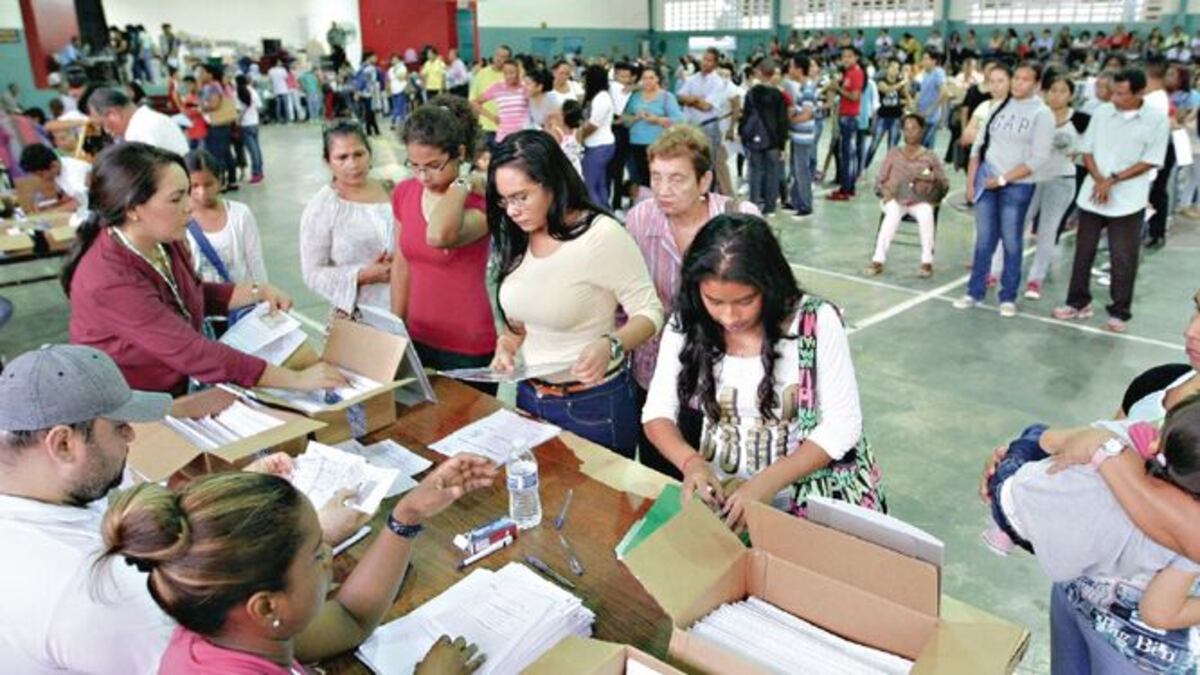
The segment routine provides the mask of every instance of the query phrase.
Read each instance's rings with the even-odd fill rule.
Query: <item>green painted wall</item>
[[[11,82],[16,82],[19,88],[19,103],[24,107],[38,106],[48,111],[46,107],[49,100],[56,94],[51,90],[36,90],[33,82],[28,51],[25,40],[26,35],[24,30],[18,30],[18,41],[10,43],[0,43],[0,87],[6,87]]]

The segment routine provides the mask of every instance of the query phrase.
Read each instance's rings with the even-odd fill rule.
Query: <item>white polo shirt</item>
[[[72,673],[131,675],[155,673],[175,624],[154,602],[147,588],[147,577],[118,558],[93,575],[93,561],[102,547],[100,528],[105,503],[102,499],[85,508],[54,505],[0,494],[0,544],[5,552],[0,558],[0,663],[4,671],[29,675]]]
[[[123,137],[124,142],[139,142],[149,144],[180,155],[186,155],[189,150],[188,142],[181,129],[170,118],[163,114],[144,106],[139,106],[131,119]]]

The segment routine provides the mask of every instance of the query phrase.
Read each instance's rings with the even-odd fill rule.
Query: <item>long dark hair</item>
[[[63,290],[69,297],[73,277],[80,261],[102,230],[124,224],[127,211],[148,202],[158,190],[158,183],[162,169],[173,164],[188,172],[183,158],[176,154],[144,143],[130,142],[108,147],[98,155],[93,166],[89,198],[90,213],[77,230],[76,241],[64,262],[60,279]]]
[[[552,238],[561,241],[571,241],[588,231],[595,214],[609,214],[606,209],[594,203],[590,198],[585,184],[558,144],[548,133],[538,130],[524,130],[506,137],[493,152],[489,163],[486,199],[489,230],[499,258],[495,278],[497,293],[506,277],[518,267],[528,250],[529,236],[509,218],[507,211],[501,207],[501,197],[496,189],[495,174],[498,169],[509,165],[524,172],[530,180],[548,190],[552,196],[547,216],[547,231]],[[589,215],[575,222],[566,222],[567,211],[582,212]],[[507,318],[498,297],[497,305],[506,323]]]
[[[584,72],[584,95],[583,104],[585,108],[590,105],[593,99],[601,93],[608,91],[609,85],[607,70],[603,66],[594,64],[587,67]]]
[[[247,76],[239,74],[235,78],[237,97],[246,108],[251,106],[253,101],[249,86],[249,80]]]
[[[1008,106],[1012,99],[1011,88],[1009,94],[992,110],[985,123],[982,131],[983,135],[983,139],[980,146],[979,157],[979,161],[981,165],[986,161],[986,157],[991,141],[990,127],[992,123],[1003,109]],[[1007,74],[1011,82],[1015,70],[1004,62],[997,62],[993,70],[999,70]]]
[[[756,215],[740,214],[719,214],[702,227],[685,255],[682,266],[680,287],[675,299],[671,325],[684,335],[684,347],[678,357],[682,366],[677,381],[677,390],[680,401],[698,400],[701,409],[710,420],[720,417],[714,370],[725,355],[725,340],[722,326],[712,318],[704,304],[699,287],[705,279],[734,282],[755,288],[762,296],[761,321],[764,333],[760,357],[765,375],[758,389],[758,408],[764,419],[775,418],[774,408],[778,403],[774,388],[774,368],[779,355],[777,348],[779,341],[797,337],[785,334],[785,320],[794,314],[804,293],[797,283],[777,240],[765,221]]]

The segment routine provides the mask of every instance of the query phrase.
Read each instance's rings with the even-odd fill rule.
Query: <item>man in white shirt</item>
[[[136,107],[124,92],[115,88],[102,87],[93,91],[87,100],[89,114],[109,134],[126,142],[139,142],[149,144],[180,155],[186,155],[189,150],[187,140],[182,131],[169,117],[147,107]]]
[[[269,69],[267,75],[270,81],[274,100],[274,106],[276,121],[280,123],[292,122],[296,121],[296,113],[292,105],[292,98],[288,84],[288,71],[281,61],[276,61],[274,65]]]
[[[87,212],[91,165],[86,162],[69,157],[59,155],[50,147],[40,144],[34,144],[25,147],[22,151],[20,159],[20,167],[26,174],[37,178],[41,187],[37,188],[45,198],[52,198],[58,202],[48,208],[51,210]]]
[[[712,156],[716,158],[715,167],[717,191],[725,195],[734,195],[732,184],[727,165],[719,159],[723,157],[723,140],[719,123],[722,114],[729,114],[731,93],[729,87],[716,71],[720,54],[715,48],[708,48],[702,56],[699,72],[688,78],[679,92],[677,98],[687,121],[698,126],[709,140]]]
[[[100,531],[105,495],[121,481],[132,430],[130,423],[160,420],[172,406],[169,395],[130,391],[118,368],[107,355],[88,347],[56,345],[29,352],[8,363],[0,380],[0,539],[7,554],[0,559],[0,653],[5,671],[26,675],[58,672],[130,674],[154,673],[173,629],[173,622],[159,609],[147,591],[146,575],[120,563],[93,571],[92,560],[102,547]]]

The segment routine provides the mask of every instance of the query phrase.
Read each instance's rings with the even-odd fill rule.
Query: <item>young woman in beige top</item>
[[[526,365],[558,372],[519,383],[517,407],[629,457],[633,457],[640,414],[626,365],[626,354],[657,334],[663,323],[663,311],[643,259],[632,237],[608,213],[588,199],[586,187],[555,140],[543,131],[527,130],[509,136],[494,150],[489,168],[487,195],[488,224],[499,255],[496,276],[498,307],[505,324],[503,334],[498,338],[493,369],[509,370],[519,355]],[[621,327],[617,325],[617,307],[629,318]]]

